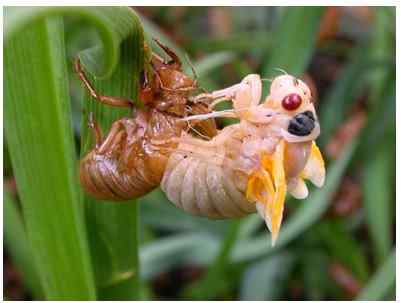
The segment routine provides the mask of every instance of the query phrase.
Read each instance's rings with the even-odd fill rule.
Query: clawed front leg
[[[91,96],[101,103],[116,107],[121,107],[132,108],[134,104],[132,100],[120,97],[106,96],[98,94],[89,81],[86,76],[81,66],[79,58],[76,58],[74,65],[75,70],[78,76]]]

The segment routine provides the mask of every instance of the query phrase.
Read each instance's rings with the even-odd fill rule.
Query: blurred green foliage
[[[5,85],[33,98],[11,105],[17,93],[11,90],[5,96],[5,141],[4,175],[7,182],[16,178],[17,190],[5,182],[8,193],[4,196],[5,228],[5,248],[23,277],[23,283],[35,299],[53,298],[148,299],[228,299],[257,300],[394,299],[395,261],[395,7],[350,8],[302,7],[238,7],[234,8],[200,7],[136,7],[141,25],[129,8],[75,8],[67,9],[41,8],[7,12],[5,35]],[[90,147],[91,142],[85,125],[88,111],[93,111],[105,131],[112,121],[125,113],[89,102],[72,70],[72,60],[79,54],[90,71],[105,78],[91,78],[100,91],[135,98],[141,61],[142,32],[154,50],[159,51],[150,40],[154,36],[171,47],[182,57],[187,53],[195,67],[202,87],[211,90],[239,82],[247,73],[260,73],[264,79],[280,74],[276,67],[306,78],[317,94],[316,102],[322,133],[318,141],[327,164],[327,184],[321,189],[312,189],[308,199],[301,201],[287,200],[285,222],[276,245],[273,249],[263,223],[256,214],[240,220],[214,221],[189,215],[174,207],[159,190],[124,205],[95,202],[83,196],[74,181],[76,174],[72,160]],[[53,79],[50,83],[30,83],[29,75],[16,79],[29,63],[34,74],[40,56],[51,71],[38,76]],[[47,52],[34,48],[30,53],[20,51],[26,41],[19,39],[28,34],[31,39],[45,43]],[[36,124],[37,118],[51,114],[54,127],[49,129]],[[59,84],[58,74],[52,74],[57,59],[68,72]],[[52,178],[61,178],[64,172],[68,185],[46,189]],[[62,287],[45,282],[64,275],[71,281]],[[47,140],[21,140],[34,129],[37,136],[42,131]],[[63,161],[70,166],[58,176],[54,171],[58,164],[50,161]],[[41,25],[26,33],[23,27],[36,20],[44,18]],[[34,97],[37,90],[47,88],[46,103]],[[57,22],[57,32],[47,30],[46,22]],[[33,157],[43,164],[38,175],[35,164],[28,161]],[[44,150],[57,144],[57,152],[45,156]],[[68,246],[75,251],[75,257],[63,252]],[[52,264],[43,263],[43,256],[49,256]],[[45,237],[39,245],[38,238],[44,230]],[[28,182],[37,178],[36,188]],[[74,142],[67,136],[74,130]],[[230,121],[218,120],[221,127]],[[189,63],[185,62],[186,71],[190,73]],[[63,40],[49,40],[54,35]],[[64,197],[57,198],[56,189]],[[76,197],[71,202],[65,197]],[[72,245],[76,239],[81,245]],[[24,105],[24,115],[19,116]]]

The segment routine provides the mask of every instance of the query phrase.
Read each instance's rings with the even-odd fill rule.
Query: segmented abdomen
[[[80,180],[86,191],[98,199],[107,200],[127,200],[142,196],[156,187],[159,184],[146,179],[141,170],[134,166],[129,173],[122,171],[121,170],[118,165],[119,161],[110,155],[100,155],[94,150],[81,160],[80,165]]]
[[[243,191],[235,182],[234,173],[231,169],[226,169],[222,166],[202,158],[191,156],[191,153],[179,152],[172,154],[168,162],[166,170],[161,183],[161,188],[166,194],[169,200],[173,202],[176,206],[194,215],[203,216],[211,218],[232,218],[241,217],[256,211],[255,204],[251,203],[247,201]]]

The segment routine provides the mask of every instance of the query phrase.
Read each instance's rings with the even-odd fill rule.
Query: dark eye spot
[[[310,134],[313,130],[315,126],[315,119],[312,112],[310,111],[306,111],[306,112],[298,114],[290,120],[290,122],[288,128],[288,132],[294,135],[299,136],[306,136]]]

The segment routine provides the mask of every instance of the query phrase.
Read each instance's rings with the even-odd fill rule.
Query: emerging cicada
[[[287,190],[297,199],[307,198],[308,190],[303,179],[308,179],[320,188],[324,184],[325,170],[323,159],[314,141],[320,133],[320,127],[311,98],[311,92],[304,82],[289,75],[283,75],[276,78],[272,82],[269,95],[264,103],[259,104],[262,92],[261,78],[257,75],[248,75],[241,83],[225,89],[194,97],[193,102],[201,101],[209,102],[212,107],[221,100],[232,100],[234,109],[192,116],[182,119],[186,121],[208,119],[212,117],[230,117],[239,118],[241,122],[226,127],[210,140],[206,141],[183,132],[179,144],[170,157],[161,184],[162,189],[173,203],[191,214],[213,218],[231,218],[240,217],[256,211],[263,217],[272,235],[272,244],[277,239],[282,219],[285,199]]]
[[[133,117],[127,117],[115,121],[106,137],[102,139],[100,128],[90,115],[89,127],[93,129],[96,140],[96,146],[80,162],[80,181],[86,191],[99,199],[106,200],[127,200],[144,195],[159,185],[165,170],[165,167],[171,153],[176,147],[182,132],[187,132],[194,128],[190,122],[183,121],[182,118],[192,114],[198,114],[210,112],[205,104],[191,102],[189,98],[198,88],[195,80],[183,73],[180,60],[173,51],[156,41],[163,50],[171,57],[172,61],[166,62],[153,52],[145,70],[144,78],[141,83],[140,100],[146,104],[145,109],[134,109],[132,101],[118,97],[103,96],[98,94],[87,79],[80,65],[79,59],[75,63],[75,68],[78,75],[92,97],[102,103],[118,107],[128,107],[132,109]],[[213,119],[193,123],[203,135],[212,136],[216,135],[216,127]]]

